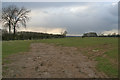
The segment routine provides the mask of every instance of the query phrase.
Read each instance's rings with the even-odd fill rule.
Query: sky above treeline
[[[115,32],[117,33],[118,31],[118,3],[112,2],[3,2],[2,5],[2,7],[5,7],[11,5],[17,5],[15,6],[21,7],[23,6],[32,11],[29,13],[30,19],[30,20],[27,24],[27,28],[20,28],[20,30],[25,31],[41,32],[50,33],[59,34],[65,30],[68,32],[68,35],[80,35],[86,32],[92,32],[103,33],[107,34]]]

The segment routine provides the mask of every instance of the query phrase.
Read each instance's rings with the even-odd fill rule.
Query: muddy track
[[[77,51],[77,49],[73,47],[63,47],[45,44],[43,43],[33,43],[32,45],[31,43],[30,51],[28,52],[21,53],[12,55],[7,58],[5,58],[11,62],[9,63],[3,64],[3,76],[4,78],[8,77],[13,78],[103,78],[107,77],[104,73],[100,72],[97,71],[95,67],[97,62],[89,60],[88,57],[87,57],[80,53],[82,52]]]

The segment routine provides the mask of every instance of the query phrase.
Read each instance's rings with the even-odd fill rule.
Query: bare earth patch
[[[31,43],[30,51],[28,52],[21,53],[12,55],[4,59],[11,61],[9,62],[11,63],[4,63],[3,66],[3,77],[6,78],[107,78],[107,77],[104,73],[100,72],[97,71],[95,67],[96,66],[96,62],[83,55],[80,51],[76,50],[78,49],[74,47],[62,47],[58,46],[50,45],[43,43],[33,43],[32,45]]]

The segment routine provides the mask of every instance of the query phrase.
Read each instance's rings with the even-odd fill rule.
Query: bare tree
[[[61,34],[65,36],[66,36],[67,32],[66,30]]]
[[[27,8],[22,7],[20,8],[14,5],[11,5],[2,9],[3,10],[2,13],[2,18],[4,27],[9,27],[9,32],[10,34],[12,28],[15,35],[16,31],[16,28],[19,28],[20,26],[21,25],[25,27],[26,27],[26,23],[29,19],[28,13],[31,11],[26,9]]]
[[[5,27],[9,27],[9,33],[11,33],[12,20],[15,9],[16,11],[16,6],[10,5],[12,6],[10,6],[3,8],[2,9],[2,18],[3,26]]]

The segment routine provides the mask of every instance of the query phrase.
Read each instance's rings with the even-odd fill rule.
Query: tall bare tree
[[[27,8],[22,7],[20,8],[14,5],[11,5],[2,9],[2,18],[4,27],[9,27],[9,33],[11,33],[11,29],[13,29],[14,35],[16,32],[16,28],[19,28],[20,26],[21,25],[25,27],[26,27],[26,23],[29,19],[28,13],[31,11],[26,9]]]
[[[61,33],[63,36],[66,36],[67,32],[66,30]]]
[[[12,6],[10,6],[3,8],[2,9],[2,16],[3,26],[5,27],[9,27],[9,33],[11,33],[12,20],[15,9],[16,11],[16,6],[10,5]]]

